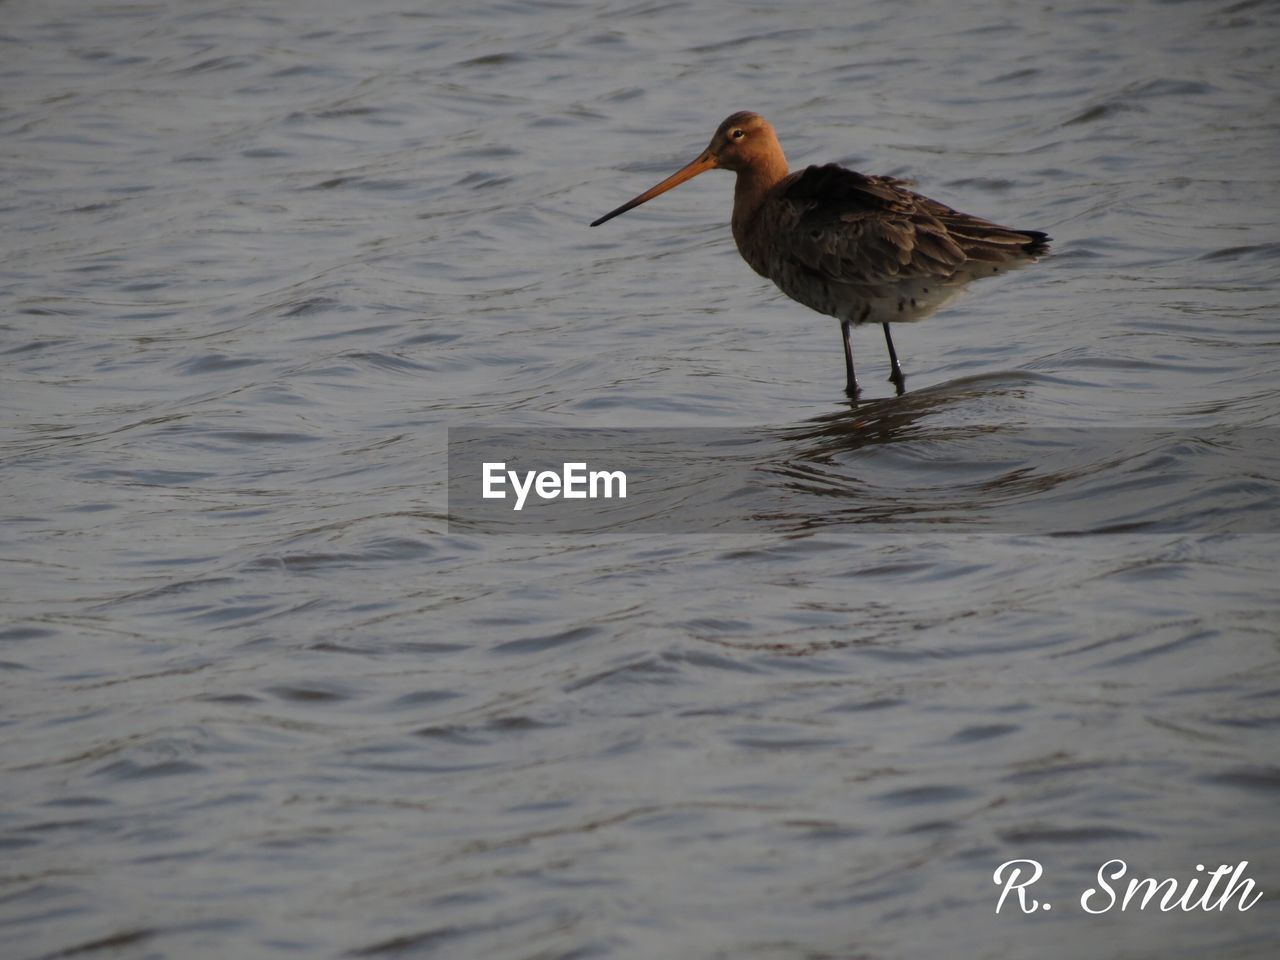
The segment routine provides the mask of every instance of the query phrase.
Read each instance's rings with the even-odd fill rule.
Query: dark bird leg
[[[845,392],[850,399],[856,401],[860,392],[854,368],[852,348],[850,339],[852,324],[849,320],[842,320],[841,324],[847,379]]]
[[[899,363],[890,333],[889,322],[882,323],[892,369],[889,379],[895,386],[898,397],[905,393],[905,378]]]

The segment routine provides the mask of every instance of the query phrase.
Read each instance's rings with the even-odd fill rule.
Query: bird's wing
[[[784,183],[775,200],[778,232],[786,235],[787,256],[806,272],[834,282],[873,287],[918,277],[946,279],[970,259],[996,263],[1028,256],[1044,236],[1010,229],[954,210],[906,188],[904,181],[889,177],[865,175],[831,164],[809,167]]]

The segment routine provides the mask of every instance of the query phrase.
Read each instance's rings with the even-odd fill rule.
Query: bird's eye
[[[745,134],[743,130],[739,129],[734,129],[730,135],[731,139],[735,140],[740,140],[744,138]]]

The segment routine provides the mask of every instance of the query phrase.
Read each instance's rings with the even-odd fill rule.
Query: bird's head
[[[773,170],[778,175],[786,174],[786,161],[773,128],[764,118],[754,113],[745,111],[733,114],[721,123],[706,149],[694,160],[660,183],[593,222],[590,226],[597,226],[665,192],[710,169],[726,169],[734,172],[752,168]]]

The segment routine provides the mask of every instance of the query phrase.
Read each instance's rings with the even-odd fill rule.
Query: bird
[[[739,252],[752,270],[769,279],[789,298],[840,321],[846,370],[846,394],[855,404],[861,391],[854,368],[851,329],[863,323],[881,323],[898,397],[905,392],[905,381],[890,332],[890,323],[921,320],[950,300],[972,281],[1035,261],[1052,240],[1045,232],[1011,228],[958,211],[909,189],[913,182],[889,176],[864,174],[835,164],[813,165],[792,174],[773,125],[755,112],[734,112],[719,125],[706,150],[674,174],[591,223],[594,228],[711,169],[723,169],[737,173],[731,228]]]

